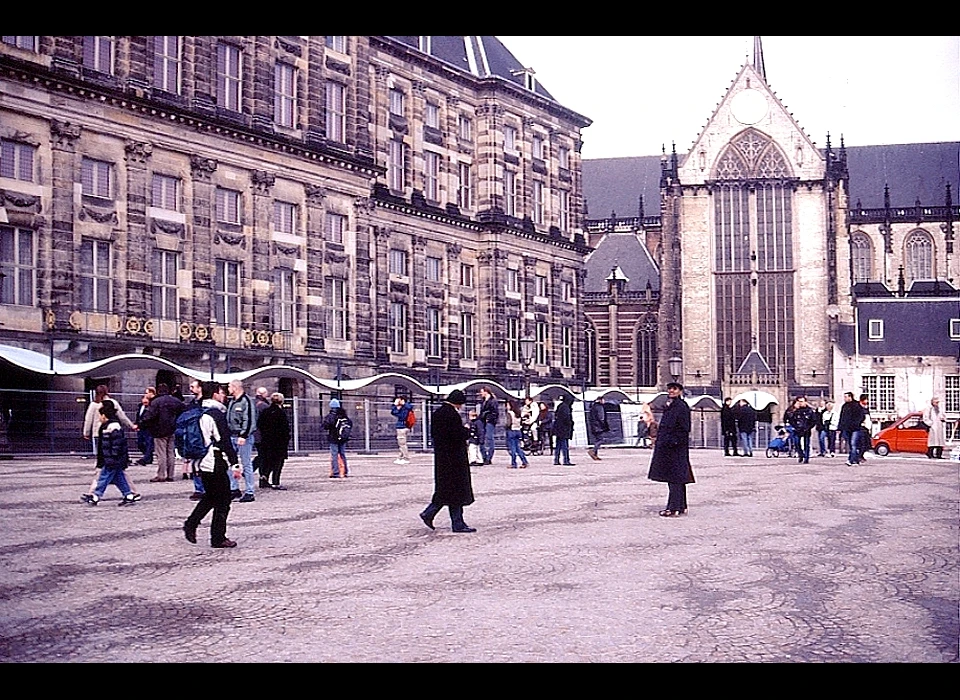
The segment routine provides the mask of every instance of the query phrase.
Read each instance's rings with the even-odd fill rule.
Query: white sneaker
[[[398,458],[394,460],[394,464],[403,464],[403,460],[402,460]]]
[[[397,461],[398,464],[405,465],[410,463],[410,460],[402,459],[401,459]]]

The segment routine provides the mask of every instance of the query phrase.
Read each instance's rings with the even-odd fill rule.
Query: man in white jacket
[[[232,499],[228,469],[232,469],[236,480],[241,472],[237,454],[232,444],[226,419],[224,402],[225,392],[217,382],[203,382],[201,395],[202,405],[205,411],[200,417],[200,427],[207,450],[204,457],[194,462],[194,468],[200,475],[205,492],[183,525],[185,537],[190,543],[196,543],[197,528],[208,512],[213,510],[210,534],[211,546],[215,548],[231,548],[236,546],[236,542],[226,537],[226,525]]]

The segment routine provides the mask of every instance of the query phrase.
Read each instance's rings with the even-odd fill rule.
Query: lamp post
[[[683,363],[682,358],[676,354],[668,359],[668,371],[675,382],[682,374],[682,369]]]
[[[521,355],[524,371],[524,377],[525,397],[530,398],[529,368],[532,362],[537,339],[530,335],[526,335],[519,340]]]

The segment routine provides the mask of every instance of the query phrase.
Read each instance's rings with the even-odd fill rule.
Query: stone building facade
[[[275,363],[295,364],[319,376],[363,377],[397,369],[429,383],[447,384],[482,375],[503,380],[524,372],[520,338],[537,338],[529,373],[563,383],[581,381],[584,350],[580,271],[588,248],[582,232],[580,132],[591,121],[557,103],[494,37],[280,36],[6,36],[0,44],[0,92],[2,279],[0,290],[0,344],[27,347],[73,363],[132,351],[160,355],[184,366],[222,372]],[[136,377],[138,388],[154,379]]]

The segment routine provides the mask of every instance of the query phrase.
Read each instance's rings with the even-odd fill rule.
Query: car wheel
[[[885,456],[889,454],[889,449],[888,445],[884,443],[879,443],[874,449],[875,453],[880,456]]]

